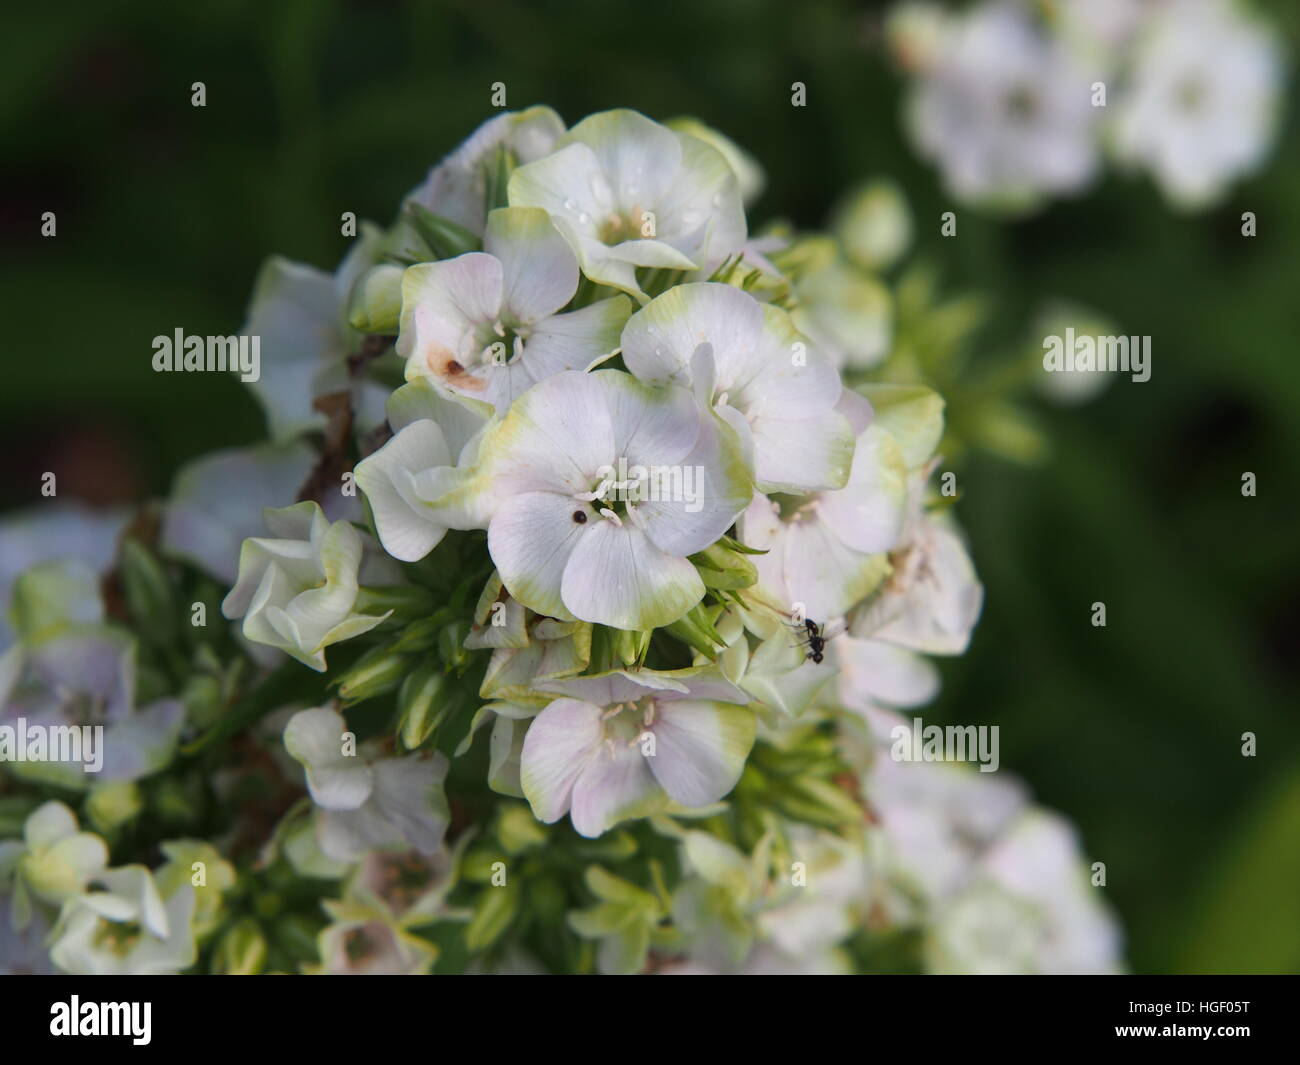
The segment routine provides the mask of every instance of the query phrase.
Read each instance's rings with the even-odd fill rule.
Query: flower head
[[[275,538],[249,538],[240,550],[239,579],[221,605],[226,618],[244,618],[243,633],[251,641],[276,647],[314,669],[325,671],[324,647],[369,631],[387,617],[358,613],[356,607],[365,544],[360,533],[347,521],[329,522],[316,502],[307,502],[265,512],[266,521]]]
[[[737,177],[724,155],[702,139],[664,127],[632,110],[613,110],[589,116],[557,140],[555,152],[516,170],[509,182],[509,204],[545,208],[578,257],[583,273],[594,281],[620,289],[642,300],[646,298],[635,276],[638,267],[690,270],[713,268],[745,242],[746,226]]]
[[[482,401],[490,407],[502,410],[536,381],[564,370],[582,370],[617,349],[618,336],[631,307],[625,296],[602,300],[566,314],[558,313],[574,296],[578,283],[578,261],[544,210],[514,206],[489,213],[482,252],[470,252],[452,259],[410,267],[404,274],[399,354],[406,358],[407,380],[429,375],[450,390]]]
[[[727,425],[699,408],[690,393],[679,387],[655,388],[619,371],[603,370],[588,374],[566,372],[546,379],[517,400],[502,422],[484,436],[476,472],[445,503],[477,512],[487,526],[489,551],[505,586],[516,600],[538,613],[565,620],[583,620],[619,628],[644,630],[672,623],[702,599],[705,585],[687,557],[711,545],[727,530],[749,497],[750,480],[739,441]]]
[[[623,361],[639,379],[655,384],[677,384],[693,389],[705,407],[716,410],[736,432],[753,457],[756,484],[762,491],[802,491],[843,487],[847,479],[853,450],[853,432],[848,420],[834,409],[841,395],[840,378],[833,365],[798,334],[785,311],[756,301],[745,292],[725,284],[699,283],[676,286],[633,314],[622,334]]]
[[[593,838],[620,821],[660,810],[670,800],[688,807],[704,806],[723,797],[735,785],[756,735],[754,713],[742,706],[749,698],[725,679],[691,670],[668,675],[645,670],[556,680],[540,686],[545,691],[564,694],[549,704],[532,722],[522,744],[521,779],[523,790],[538,818],[549,824],[570,813],[576,831]]]

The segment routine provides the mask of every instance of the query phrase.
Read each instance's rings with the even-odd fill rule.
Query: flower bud
[[[398,332],[402,300],[401,283],[403,268],[394,264],[380,264],[369,269],[356,281],[351,290],[348,308],[348,321],[354,329],[366,334],[394,335]]]

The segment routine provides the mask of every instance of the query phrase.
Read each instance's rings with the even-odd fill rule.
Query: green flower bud
[[[545,843],[547,833],[545,828],[534,818],[530,810],[525,806],[517,804],[509,804],[502,809],[498,821],[496,834],[504,849],[511,855],[519,854]]]
[[[379,615],[392,611],[392,616],[387,619],[385,628],[394,628],[417,619],[426,618],[433,612],[436,605],[432,593],[426,589],[415,585],[386,585],[374,587],[363,586],[359,589],[353,610],[357,614]]]
[[[750,587],[756,583],[758,578],[756,567],[742,554],[736,552],[723,543],[719,542],[690,557],[690,561],[695,565],[706,588],[734,590]]]
[[[335,682],[341,699],[345,705],[350,705],[388,693],[397,687],[409,672],[411,660],[407,655],[394,654],[385,646],[366,653],[354,665],[339,676]]]
[[[403,682],[398,699],[399,719],[398,730],[403,746],[409,750],[416,750],[431,736],[445,715],[448,704],[444,691],[445,678],[436,662],[430,662],[413,671]]]
[[[394,264],[380,264],[369,269],[353,284],[348,305],[348,322],[354,329],[367,334],[394,335],[398,332],[402,300],[401,283],[403,268]]]
[[[95,829],[102,834],[107,834],[135,819],[143,810],[143,800],[139,789],[133,781],[112,781],[95,785],[90,792],[86,805],[86,813]]]
[[[433,259],[449,259],[479,248],[480,242],[474,234],[457,224],[435,214],[418,203],[407,203],[407,217],[415,233],[429,250]]]
[[[906,201],[901,192],[893,183],[881,180],[870,183],[857,190],[837,209],[831,224],[832,231],[839,240],[849,258],[864,269],[875,270],[887,267],[906,251],[912,237],[912,222]]]
[[[256,922],[249,918],[243,918],[228,929],[219,942],[212,962],[212,973],[222,975],[258,975],[265,965],[267,954],[266,940]]]
[[[127,607],[143,639],[154,644],[166,644],[177,634],[175,601],[169,579],[156,557],[137,540],[129,538],[123,541],[120,570]]]
[[[701,653],[712,658],[725,643],[714,628],[705,611],[702,604],[698,604],[677,621],[665,627],[667,632]]]
[[[519,910],[520,894],[517,880],[509,879],[503,886],[486,886],[480,895],[478,903],[465,931],[466,946],[472,951],[482,951],[496,941],[509,927]]]

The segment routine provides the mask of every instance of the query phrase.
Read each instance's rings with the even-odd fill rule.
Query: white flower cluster
[[[1018,210],[1032,208],[1047,198],[1081,191],[1096,178],[1106,151],[1123,167],[1147,169],[1170,201],[1192,210],[1221,200],[1232,183],[1256,170],[1270,147],[1277,122],[1283,75],[1281,49],[1275,33],[1237,0],[1062,0],[1047,6],[1020,0],[985,0],[958,14],[926,0],[906,0],[891,13],[889,28],[894,53],[914,79],[907,103],[906,123],[919,150],[939,167],[950,194],[962,201]]]
[[[931,486],[944,433],[943,400],[926,386],[863,381],[889,344],[879,280],[835,266],[815,237],[798,248],[788,233],[749,238],[744,202],[762,178],[737,147],[694,121],[662,125],[630,110],[599,113],[568,129],[551,109],[497,115],[432,170],[387,232],[366,226],[335,277],[274,259],[259,278],[247,329],[261,333],[269,443],[207,457],[183,471],[161,517],[156,549],[189,580],[229,587],[220,608],[238,631],[180,638],[172,576],[137,545],[122,558],[130,617],[160,624],[149,640],[152,683],[184,694],[135,709],[133,640],[107,624],[94,574],[45,562],[13,583],[15,642],[0,660],[1,714],[107,721],[106,780],[85,806],[100,834],[80,830],[69,808],[48,803],[26,817],[23,840],[0,844],[0,941],[69,972],[180,971],[202,956],[213,971],[428,972],[438,957],[428,926],[456,922],[476,959],[512,927],[558,926],[601,971],[840,971],[851,967],[845,943],[866,931],[919,927],[927,934],[924,964],[935,970],[1111,970],[1118,962],[1112,920],[1079,889],[1080,857],[1056,821],[1006,805],[973,850],[963,824],[1003,793],[980,777],[953,802],[934,766],[890,764],[871,735],[939,690],[933,656],[962,654],[981,611],[983,591],[956,525]],[[140,815],[139,778],[169,770],[178,744],[205,756],[236,735],[244,745],[197,794],[192,776],[170,775],[148,793],[174,819],[194,800],[234,811],[222,841],[256,846],[257,863],[236,873],[208,842],[166,839],[162,868],[108,867],[106,839]],[[265,936],[259,877],[337,881],[339,893],[298,940],[290,916]],[[884,187],[872,192],[849,255],[866,270],[896,257],[907,240],[905,217]],[[291,793],[272,826],[242,815],[238,797],[279,777]],[[650,838],[681,872],[669,887],[657,857],[639,882],[594,862],[626,859]],[[579,870],[591,907],[567,909],[545,857]],[[487,785],[463,802],[468,754],[488,725]],[[537,962],[515,941],[491,966],[528,969]],[[511,876],[497,881],[495,854],[510,855]],[[221,909],[235,880],[240,908]]]

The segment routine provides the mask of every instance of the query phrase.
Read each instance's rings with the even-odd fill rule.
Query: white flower
[[[164,901],[149,870],[141,866],[128,866],[100,873],[87,891],[66,901],[52,934],[50,957],[63,971],[76,975],[129,975],[174,974],[192,965],[197,953],[191,922],[195,899],[194,889],[187,881]]]
[[[883,747],[862,782],[862,791],[873,812],[883,838],[882,871],[900,893],[888,903],[903,918],[918,916],[934,903],[951,898],[970,882],[979,855],[1009,826],[1026,805],[1027,797],[1019,782],[1002,774],[983,774],[965,766],[938,762],[894,762]]]
[[[788,314],[779,308],[760,304],[746,293],[723,283],[677,285],[633,314],[622,334],[623,357],[628,369],[640,379],[653,384],[677,384],[692,388],[705,406],[716,410],[732,427],[753,456],[755,483],[761,491],[805,491],[843,487],[848,477],[854,448],[853,431],[847,419],[834,410],[842,391],[837,370],[795,330]]]
[[[84,891],[88,883],[107,868],[109,855],[107,844],[96,834],[79,830],[76,816],[69,807],[59,801],[48,801],[32,812],[23,825],[23,841],[15,851],[15,885],[21,905],[17,907],[20,927],[25,926],[28,910],[23,896],[28,891],[43,903],[58,905]]]
[[[1022,6],[1008,1],[976,5],[967,14],[945,21],[929,65],[912,90],[906,118],[920,151],[939,165],[948,188],[958,199],[1016,207],[1032,206],[1041,196],[1076,191],[1092,178],[1098,161],[1094,127],[1097,110],[1092,106],[1090,83],[1064,47],[1038,30]]]
[[[450,473],[456,466],[472,461],[477,449],[478,436],[488,420],[476,404],[457,401],[429,378],[420,378],[394,391],[388,402],[388,420],[395,434],[382,448],[355,466],[355,480],[368,499],[379,537],[387,553],[402,561],[419,561],[443,539],[451,519],[429,504],[447,492]]]
[[[699,138],[670,130],[631,110],[613,110],[589,116],[558,140],[554,153],[515,171],[509,183],[509,204],[545,208],[574,250],[586,277],[645,299],[636,277],[637,266],[681,270],[710,269],[738,250],[745,240],[746,227],[737,178],[723,153]]]
[[[1169,199],[1189,208],[1203,207],[1219,199],[1231,182],[1257,168],[1270,146],[1275,125],[1282,72],[1279,49],[1271,33],[1224,0],[1179,0],[1154,18],[1139,42],[1134,55],[1132,84],[1118,105],[1115,129],[1117,154],[1124,160],[1149,167]]]
[[[457,224],[476,234],[482,234],[488,207],[486,200],[488,171],[499,148],[515,164],[527,164],[548,154],[564,131],[564,123],[550,107],[536,106],[519,112],[506,112],[486,121],[459,147],[432,169],[424,184],[410,195],[410,199],[442,218]]]
[[[178,699],[162,699],[140,708],[135,707],[135,640],[129,634],[102,626],[74,626],[38,642],[17,644],[0,658],[0,720],[12,722],[22,718],[28,729],[103,727],[97,740],[96,771],[88,773],[90,748],[82,749],[82,761],[29,761],[9,763],[14,774],[81,791],[96,782],[139,779],[169,764],[184,723],[185,708]]]
[[[264,513],[273,538],[254,537],[245,541],[240,552],[239,579],[221,605],[226,618],[244,618],[243,633],[249,640],[279,648],[317,671],[325,671],[325,646],[368,632],[387,617],[357,613],[355,609],[360,586],[358,578],[363,559],[364,543],[361,535],[348,521],[329,523],[317,503],[306,502]]]
[[[474,516],[487,525],[489,551],[505,586],[516,600],[538,613],[568,621],[583,620],[629,630],[643,630],[673,623],[704,597],[704,583],[687,557],[711,545],[726,531],[751,495],[751,483],[736,434],[709,412],[700,410],[690,393],[679,387],[655,388],[619,371],[602,370],[588,374],[568,372],[549,377],[517,400],[501,423],[484,435],[475,474],[440,504]]]
[[[751,593],[777,612],[790,615],[802,604],[802,616],[820,622],[842,615],[874,590],[888,570],[883,554],[897,543],[903,524],[907,482],[903,456],[892,435],[873,424],[859,434],[848,484],[840,490],[772,500],[757,494],[737,525],[741,542],[768,552],[752,558],[760,579]]]
[[[349,748],[347,726],[343,716],[328,707],[299,711],[287,723],[284,734],[285,749],[306,769],[307,784],[318,810],[316,836],[323,854],[337,861],[352,862],[372,850],[415,850],[428,856],[440,850],[448,821],[448,809],[441,785],[448,768],[444,755],[369,759]]]
[[[237,579],[240,544],[246,538],[254,536],[263,528],[263,509],[292,502],[313,468],[316,453],[303,441],[213,452],[183,467],[176,477],[164,516],[161,541],[166,552],[185,558],[229,585]],[[331,499],[345,500],[341,494],[331,494]]]
[[[383,234],[371,227],[365,227],[334,275],[274,255],[266,261],[257,277],[243,334],[259,338],[259,378],[248,382],[264,409],[272,439],[282,440],[325,427],[327,417],[312,405],[318,396],[351,389],[354,405],[361,414],[377,408],[383,394],[377,382],[351,382],[347,360],[359,345],[361,335],[347,323],[347,304],[353,283],[375,260]],[[362,416],[358,428],[363,432],[371,428]]]
[[[1077,832],[1059,817],[1034,809],[1024,814],[983,854],[969,886],[941,909],[926,946],[930,971],[945,973],[1099,974],[1119,972],[1120,930],[1102,900],[1103,889],[1091,886],[1078,847]]]
[[[743,203],[747,207],[759,198],[766,185],[766,176],[759,162],[736,143],[724,134],[690,116],[667,120],[664,124],[673,131],[690,135],[706,142],[721,152],[736,175]]]
[[[515,207],[495,210],[488,215],[483,252],[470,252],[449,260],[409,267],[403,276],[401,328],[396,351],[406,359],[406,378],[432,376],[447,388],[502,410],[536,381],[564,370],[582,370],[614,352],[631,306],[625,296],[606,299],[565,314],[558,313],[574,297],[579,281],[578,261],[543,209]]]
[[[40,506],[9,513],[0,524],[0,650],[9,644],[12,636],[8,621],[9,606],[14,581],[22,574],[39,563],[62,560],[73,560],[85,570],[101,575],[109,569],[116,555],[118,535],[128,519],[127,513],[118,510],[96,511],[79,504],[55,499],[44,503]],[[102,607],[97,607],[90,616],[82,615],[82,620],[94,621],[102,619]]]
[[[961,538],[950,522],[922,514],[913,521],[901,547],[890,554],[893,571],[878,593],[855,614],[849,629],[854,636],[867,637],[932,654],[954,655],[964,653],[983,605],[983,590]]]
[[[382,913],[367,913],[364,907],[329,901],[324,904],[335,920],[318,936],[319,965],[303,967],[305,973],[325,975],[413,975],[428,973],[436,957],[436,950],[431,944],[405,930]]]
[[[796,324],[834,358],[836,365],[864,369],[877,365],[888,352],[893,330],[893,305],[889,289],[877,279],[835,258],[804,272],[796,284],[799,303],[792,315]]]
[[[661,810],[670,799],[686,807],[704,806],[719,800],[734,787],[754,741],[756,728],[753,712],[739,705],[747,701],[745,694],[724,679],[690,670],[667,674],[646,670],[549,681],[538,688],[562,694],[533,720],[524,739],[521,764],[522,789],[538,819],[551,824],[569,812],[576,832],[594,838],[619,821]]]

